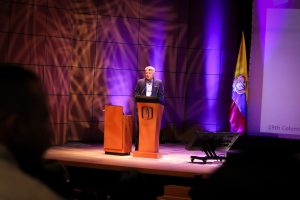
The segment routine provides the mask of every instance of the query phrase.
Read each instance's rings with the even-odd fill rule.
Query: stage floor
[[[222,165],[222,162],[212,160],[203,165],[202,161],[196,160],[192,164],[190,157],[191,155],[202,156],[206,155],[201,151],[189,151],[185,149],[184,145],[180,144],[160,144],[159,153],[161,153],[162,157],[157,159],[133,157],[132,154],[128,155],[113,155],[105,154],[102,144],[97,144],[71,143],[61,146],[55,146],[50,148],[47,152],[45,156],[46,159],[53,159],[58,161],[67,166],[71,166],[109,170],[116,170],[120,171],[124,170],[133,169],[137,170],[143,173],[179,177],[192,178],[196,176],[205,176],[212,173]],[[133,147],[131,151],[135,151]]]

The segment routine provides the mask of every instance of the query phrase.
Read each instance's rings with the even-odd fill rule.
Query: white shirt
[[[151,96],[152,90],[153,78],[150,82],[146,82],[146,96]]]

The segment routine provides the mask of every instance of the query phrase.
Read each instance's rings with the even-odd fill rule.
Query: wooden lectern
[[[132,145],[133,122],[133,115],[124,115],[123,112],[123,106],[107,105],[105,106],[104,125],[104,150],[106,154],[127,155],[129,155],[131,151]]]
[[[159,98],[155,97],[138,96],[135,97],[137,104],[138,115],[139,125],[139,147],[138,151],[134,151],[133,154],[134,157],[158,158],[162,157],[159,151],[159,144],[160,132],[161,122],[164,106],[159,102]]]

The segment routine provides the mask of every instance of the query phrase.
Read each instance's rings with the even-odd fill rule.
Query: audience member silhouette
[[[138,200],[142,199],[144,200],[148,200],[155,199],[155,196],[153,192],[153,189],[150,184],[148,179],[140,172],[136,170],[133,169],[129,170],[123,171],[116,185],[116,188],[113,193],[111,197],[112,200],[120,200],[125,199]]]
[[[211,199],[209,200],[226,198],[231,199],[247,199],[268,198],[266,199],[283,197],[286,199],[294,199],[298,194],[298,185],[297,183],[300,179],[299,144],[299,140],[254,136],[245,136],[240,141],[238,153],[229,154],[227,161],[213,174],[206,178],[200,177],[195,179],[195,184],[190,193],[191,199]]]
[[[0,89],[1,93],[0,104],[0,178],[0,199],[61,199],[62,197],[41,180],[51,179],[45,173],[47,170],[43,167],[42,156],[51,144],[51,137],[49,129],[48,112],[46,97],[43,91],[42,85],[38,77],[32,72],[20,66],[9,64],[1,64],[0,69]]]

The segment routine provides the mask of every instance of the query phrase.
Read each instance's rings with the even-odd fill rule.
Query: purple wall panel
[[[75,121],[88,122],[92,121],[92,110],[93,96],[91,95],[70,95],[69,112],[68,117],[69,115],[69,121]]]
[[[72,38],[73,36],[74,17],[73,16],[71,11],[61,9],[53,8],[48,8],[47,21],[47,34],[48,36],[61,37],[65,37]]]
[[[187,89],[186,97],[191,98],[212,99],[217,99],[217,97],[218,93],[215,92],[219,90],[219,75],[204,75],[206,76],[196,74],[195,75],[191,75],[189,78],[189,80],[187,83],[189,87]]]
[[[45,47],[46,45],[46,53],[47,65],[64,66],[71,66],[72,64],[72,55],[73,45],[72,40],[68,39],[61,38],[47,37]]]
[[[105,77],[105,71],[102,69],[95,69],[94,80],[94,94],[105,95],[109,94],[108,93],[108,89],[106,85],[106,82],[105,81],[107,77]]]
[[[155,77],[163,80],[166,92],[166,103],[162,127],[163,133],[168,139],[181,140],[190,131],[197,129],[205,131],[215,131],[228,129],[227,114],[230,106],[231,82],[235,66],[238,47],[240,40],[240,27],[244,20],[239,16],[243,14],[242,2],[235,0],[226,1],[214,0],[189,1],[173,0],[81,0],[77,1],[65,0],[61,1],[53,0],[19,0],[12,2],[0,2],[0,61],[22,64],[39,74],[50,97],[51,121],[56,136],[55,143],[63,143],[69,140],[100,141],[103,137],[104,106],[107,104],[122,105],[126,114],[133,114],[135,105],[132,94],[137,80],[143,77],[144,68],[149,65],[156,67]]]
[[[214,111],[217,110],[217,106],[218,106],[217,100],[203,99],[186,99],[185,103],[185,120],[193,124],[198,124],[201,129],[208,131],[215,131],[215,130],[217,123],[217,112]]]
[[[228,25],[222,29],[224,33],[222,35],[223,40],[222,41],[222,49],[225,51],[233,51],[238,52],[238,51],[240,44],[240,40],[235,39],[241,37],[241,33],[238,29],[238,27],[231,25],[230,26]]]
[[[0,58],[0,62],[6,62],[7,57],[8,47],[9,35],[6,33],[0,33],[0,53],[1,51]]]
[[[51,123],[67,123],[68,121],[69,100],[69,96],[63,96],[53,95],[49,95],[48,98],[49,107],[50,111],[50,119]]]
[[[178,21],[180,16],[178,11],[180,10],[179,4],[180,0],[163,0],[165,1],[157,0],[142,0],[141,3],[141,7],[140,11],[141,15],[140,18],[145,19],[155,20],[166,21]]]
[[[60,1],[56,0],[48,0],[48,6],[50,7],[61,8],[68,9],[68,10],[72,9],[73,5],[74,5],[74,1],[72,0],[62,0],[64,1],[58,0]]]
[[[235,69],[237,61],[238,52],[236,51],[223,51],[221,52],[220,65],[220,74],[225,76],[229,76],[233,79],[235,71]]]
[[[231,101],[232,88],[233,78],[232,76],[223,76],[221,77],[220,78],[219,91],[221,91],[217,94],[217,98],[219,99],[222,99],[227,101]]]
[[[31,63],[32,55],[32,36],[15,34],[10,34],[9,39],[8,49],[7,56],[7,62],[14,63],[29,64]]]
[[[140,20],[140,26],[139,43],[145,45],[166,46],[175,46],[176,42],[178,39],[179,26],[175,23],[162,21],[146,20]]]
[[[204,50],[194,49],[188,51],[188,66],[187,71],[191,74],[204,74],[202,75],[209,74],[219,74],[220,72],[220,64],[221,54],[220,50]]]
[[[36,34],[45,34],[46,30],[46,23],[47,9],[44,7],[35,6],[31,5],[26,6],[23,4],[16,4],[11,6],[10,25],[10,31],[13,32],[19,33]]]
[[[100,142],[102,141],[103,143],[103,136],[104,127],[103,123],[91,122],[73,122],[68,124],[68,129],[67,127],[68,133],[67,131],[68,140],[70,141],[89,142],[93,142],[95,141]]]
[[[75,0],[77,1],[72,1],[71,6],[72,11],[77,13],[92,14],[97,14],[97,10],[98,2],[101,0]]]
[[[9,31],[9,26],[10,10],[11,6],[10,5],[8,2],[0,2],[0,31],[4,31],[5,32]]]
[[[33,36],[32,39],[32,44],[31,48],[32,54],[31,64],[44,65],[46,64],[46,59],[45,42],[46,40],[44,36]]]
[[[84,41],[75,41],[73,42],[72,43],[72,66],[81,67],[87,67],[91,68],[94,67],[95,61],[96,42]]]
[[[228,106],[229,108],[231,104],[231,100],[219,100],[218,103],[218,107],[217,124],[217,131],[228,132],[229,128],[229,115],[230,117]]]
[[[54,123],[50,124],[51,128],[53,132],[53,133],[57,136],[53,138],[53,144],[60,145],[60,144],[64,144],[68,142],[68,138],[69,126],[68,124],[61,124],[59,123],[53,124]]]
[[[163,76],[166,74],[161,75],[162,77],[162,81],[164,85],[165,91],[165,97],[177,97],[177,93],[178,89],[177,87],[179,86],[177,82],[177,81],[176,77],[177,79],[176,73],[168,73],[168,76]]]
[[[130,70],[110,69],[103,69],[102,71],[103,73],[104,83],[107,89],[107,94],[105,95],[110,95],[114,96],[119,95],[123,95],[132,96],[135,86],[135,82],[132,80],[136,80],[136,75],[135,71]],[[101,87],[101,85],[94,85],[96,86]]]
[[[93,15],[81,14],[74,13],[73,16],[73,27],[74,33],[73,37],[77,39],[78,40],[84,40],[95,41],[96,39],[97,21],[97,15]]]
[[[140,0],[128,0],[124,1],[116,0],[99,0],[98,9],[98,13],[99,15],[110,16],[115,16],[133,18],[137,18],[139,17],[140,9],[139,11],[140,5]]]
[[[93,86],[94,80],[94,69],[92,68],[81,68],[73,67],[71,70],[70,81],[70,85],[71,93],[74,94],[93,94],[94,92]]]
[[[137,44],[138,42],[138,33],[139,23],[138,19],[126,18],[115,17],[105,16],[99,16],[98,18],[97,35],[97,41],[108,42],[113,42],[128,43]],[[110,25],[114,24],[114,26]]]
[[[105,105],[109,104],[110,105],[111,103],[109,97],[110,96],[102,95],[94,95],[92,107],[93,109],[92,114],[93,112],[92,119],[93,121],[104,122],[104,117]]]
[[[185,103],[185,99],[181,98],[166,98],[165,103],[165,110],[167,110],[168,111],[164,113],[165,117],[166,123],[182,123],[185,119],[185,109],[184,107]]]
[[[95,67],[98,68],[108,68],[129,69],[135,69],[137,65],[137,46],[135,45],[126,44],[110,43],[102,43],[98,42],[96,45],[96,63]]]
[[[70,68],[68,67],[45,67],[44,70],[44,83],[46,90],[47,94],[58,95],[69,95],[70,93]]]
[[[138,55],[138,69],[143,71],[146,66],[150,65],[155,66],[157,72],[158,71],[174,72],[176,71],[177,59],[177,53],[178,49],[176,48],[161,46],[151,46],[141,45],[139,46]]]

